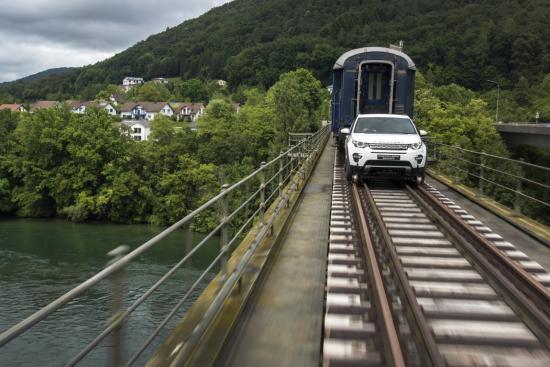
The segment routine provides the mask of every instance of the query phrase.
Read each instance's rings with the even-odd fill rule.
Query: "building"
[[[139,103],[133,102],[124,102],[120,108],[120,117],[124,119],[140,119],[144,118],[144,115],[142,107],[137,104]]]
[[[145,119],[150,120],[154,120],[157,114],[161,114],[167,117],[172,117],[175,113],[174,109],[170,105],[169,103],[165,102],[138,102],[143,108],[145,112]]]
[[[150,126],[150,121],[141,119],[143,120],[123,120],[121,123],[124,129],[127,129],[129,135],[133,140],[138,141],[143,141],[148,140],[149,135],[151,131]]]
[[[113,106],[112,102],[108,102],[102,101],[104,102],[99,102],[97,106],[98,108],[103,109],[110,115],[112,116],[116,116],[117,115],[117,111],[115,107],[116,106]]]
[[[86,107],[83,102],[76,100],[68,100],[63,103],[71,110],[71,112],[79,114],[84,114],[85,112]]]
[[[125,77],[123,80],[122,85],[125,91],[127,91],[134,87],[135,86],[140,85],[144,83],[144,79],[140,77]]]
[[[227,81],[220,79],[216,81],[217,85],[221,87],[226,87],[227,85]]]
[[[199,117],[204,114],[205,106],[201,103],[179,103],[176,109],[176,116],[178,121],[189,121],[195,123]]]
[[[19,104],[0,104],[0,110],[4,110],[5,109],[9,110],[13,112],[27,112],[27,110],[23,105]]]
[[[161,84],[168,84],[169,81],[167,79],[160,77],[159,78],[155,78],[151,79],[154,83]]]
[[[157,114],[161,114],[167,117],[172,117],[175,113],[174,109],[166,102],[127,102],[122,105],[120,111],[120,115],[122,118],[138,120],[140,119],[153,120]]]
[[[71,112],[79,114],[84,114],[88,108],[93,108],[102,109],[106,111],[109,115],[113,116],[117,116],[117,111],[115,107],[109,102],[84,101],[84,102],[72,100],[69,100],[64,102],[71,110]]]

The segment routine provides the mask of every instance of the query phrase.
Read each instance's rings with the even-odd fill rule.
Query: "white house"
[[[118,115],[117,114],[117,110],[116,109],[111,103],[107,102],[100,102],[98,105],[98,107],[106,111],[109,115],[114,116]]]
[[[169,81],[167,79],[160,77],[158,78],[154,78],[150,80],[154,82],[154,83],[161,84],[168,84]]]
[[[150,125],[149,121],[141,119],[143,120],[124,120],[120,123],[128,129],[128,133],[131,138],[136,141],[143,141],[147,140],[151,132]]]
[[[133,119],[135,120],[144,119],[146,115],[146,111],[142,104],[138,102],[126,102],[121,106],[120,111],[120,117],[124,119]]]
[[[81,114],[85,113],[87,109],[92,108],[96,108],[105,110],[108,114],[112,116],[116,116],[117,114],[116,108],[112,104],[108,102],[102,102],[88,101],[82,102],[73,100],[69,100],[65,102],[69,107],[73,113]]]
[[[176,113],[178,121],[183,120],[187,120],[191,122],[196,122],[199,117],[203,115],[205,110],[205,106],[201,103],[180,103],[176,109]]]
[[[167,117],[172,117],[175,113],[174,109],[170,105],[169,103],[165,102],[139,102],[145,111],[145,119],[150,120],[154,120],[157,114],[161,114]]]
[[[123,80],[122,85],[125,91],[127,91],[131,89],[133,87],[137,85],[140,85],[144,83],[144,79],[140,77],[125,77]]]
[[[120,115],[123,118],[139,120],[139,119],[154,120],[157,114],[161,114],[167,117],[172,117],[175,113],[174,109],[171,107],[169,103],[163,102],[128,102],[123,104],[121,108]]]

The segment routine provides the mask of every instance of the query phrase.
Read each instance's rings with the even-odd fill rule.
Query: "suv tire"
[[[353,173],[351,167],[346,158],[345,164],[345,168],[344,166],[346,180],[349,182],[353,181],[352,180]]]
[[[421,169],[419,173],[412,179],[412,182],[413,186],[421,186],[425,181],[425,169]]]

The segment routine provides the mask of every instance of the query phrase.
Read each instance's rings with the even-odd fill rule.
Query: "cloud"
[[[70,1],[46,0],[18,0],[2,8],[0,15],[0,82],[17,79],[52,67],[79,66],[97,62],[125,49],[150,35],[179,24],[185,20],[196,17],[213,7],[223,4],[231,0],[99,0],[74,0]]]

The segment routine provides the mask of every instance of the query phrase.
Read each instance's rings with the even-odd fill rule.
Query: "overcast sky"
[[[107,58],[149,36],[181,23],[185,20],[199,16],[214,6],[218,6],[232,0],[70,0],[66,1],[54,0],[13,0],[6,4],[0,4],[0,82],[13,80],[51,68],[58,67],[87,65]]]

